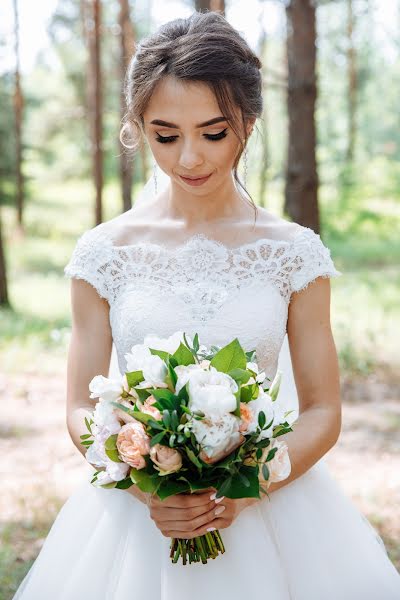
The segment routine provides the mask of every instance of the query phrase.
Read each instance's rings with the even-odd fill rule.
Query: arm
[[[294,377],[299,399],[299,417],[293,427],[293,431],[279,437],[278,439],[287,443],[292,468],[290,476],[283,481],[271,483],[268,488],[268,493],[274,492],[302,475],[336,444],[341,428],[341,406],[339,372],[337,355],[330,324],[330,281],[326,278],[319,277],[305,289],[292,295],[289,307],[288,324],[288,338],[293,368]]]
[[[97,399],[90,399],[89,384],[93,377],[97,375],[108,376],[112,345],[112,335],[109,320],[109,306],[106,300],[100,297],[94,287],[84,280],[73,278],[71,283],[72,332],[68,355],[67,370],[67,392],[66,419],[68,431],[74,444],[84,456],[87,449],[81,445],[80,435],[88,433],[84,422],[85,415],[89,419]],[[145,495],[135,486],[131,486],[127,491],[142,501],[146,503]]]

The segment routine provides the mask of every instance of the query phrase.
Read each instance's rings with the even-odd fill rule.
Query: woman
[[[168,23],[140,44],[131,62],[126,81],[128,112],[122,135],[129,134],[133,149],[142,137],[147,139],[156,163],[167,176],[167,185],[117,218],[86,231],[79,240],[65,272],[71,279],[73,328],[68,360],[67,419],[70,436],[81,453],[80,435],[85,433],[84,419],[94,407],[88,397],[88,384],[96,374],[108,375],[112,343],[116,346],[120,373],[126,371],[125,354],[149,332],[165,338],[178,330],[199,334],[202,343],[222,345],[237,336],[245,348],[256,348],[259,362],[270,379],[275,375],[280,351],[287,331],[300,412],[294,431],[285,435],[292,467],[290,478],[269,486],[270,499],[215,499],[210,492],[172,496],[163,502],[133,487],[128,490],[96,488],[85,482],[63,506],[36,561],[17,593],[18,600],[125,600],[136,597],[151,600],[210,599],[269,598],[275,600],[394,600],[400,598],[400,577],[387,556],[382,540],[336,485],[319,460],[338,440],[341,424],[338,362],[330,324],[330,277],[339,275],[325,246],[313,231],[275,216],[244,201],[237,173],[238,162],[262,108],[260,62],[236,30],[216,13],[197,14]],[[227,552],[207,564],[170,564],[169,537],[191,538],[212,528],[221,530]],[[154,174],[154,185],[160,187],[159,175]]]

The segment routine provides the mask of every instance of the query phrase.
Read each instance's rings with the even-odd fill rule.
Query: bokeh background
[[[256,203],[283,217],[313,228],[327,245],[342,276],[332,280],[332,325],[340,362],[343,405],[343,428],[338,444],[325,456],[333,475],[382,536],[394,564],[400,570],[400,385],[398,333],[400,329],[400,123],[399,114],[400,64],[400,0],[265,0],[188,1],[168,0],[40,0],[2,0],[0,11],[0,469],[2,475],[0,501],[0,600],[9,599],[34,560],[62,504],[80,480],[88,475],[89,469],[68,436],[65,423],[66,361],[70,332],[70,285],[63,272],[77,239],[82,232],[130,208],[152,169],[152,160],[146,148],[129,158],[119,146],[120,121],[125,109],[121,93],[123,74],[136,42],[167,20],[188,16],[195,10],[221,10],[263,60],[265,111],[249,143],[248,189]]]

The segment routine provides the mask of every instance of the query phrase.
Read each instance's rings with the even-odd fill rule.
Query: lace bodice
[[[175,248],[145,241],[122,246],[116,245],[106,224],[101,224],[83,233],[77,242],[71,258],[64,270],[66,276],[83,279],[90,283],[109,304],[110,325],[117,353],[120,372],[126,371],[125,355],[133,344],[141,343],[146,334],[153,333],[161,337],[167,337],[177,330],[182,330],[193,336],[197,331],[201,344],[223,346],[237,336],[246,350],[256,349],[258,361],[269,377],[273,377],[276,371],[280,349],[286,332],[288,308],[292,294],[303,289],[319,276],[328,277],[342,275],[335,268],[328,249],[313,230],[302,226],[290,241],[276,240],[264,238],[232,248],[201,233],[194,235]]]

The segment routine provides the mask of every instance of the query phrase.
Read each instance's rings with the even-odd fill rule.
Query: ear
[[[253,117],[249,119],[248,118],[246,126],[247,136],[249,137],[251,134],[253,130],[256,119],[256,117]]]

